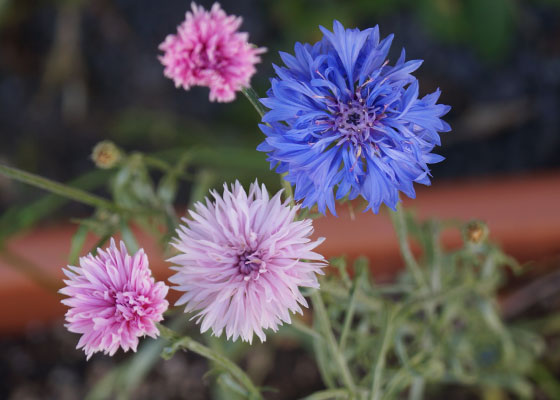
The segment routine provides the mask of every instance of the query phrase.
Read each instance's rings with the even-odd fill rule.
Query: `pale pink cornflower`
[[[116,246],[115,241],[111,238],[111,246],[105,250],[97,249],[97,255],[88,254],[80,259],[80,267],[69,266],[63,270],[69,279],[64,281],[67,286],[58,292],[70,296],[61,302],[70,307],[66,314],[67,327],[69,331],[82,334],[77,347],[84,349],[88,359],[96,352],[102,351],[112,356],[120,347],[125,351],[131,350],[136,351],[139,337],[146,335],[154,338],[158,336],[159,332],[155,324],[163,319],[162,315],[168,307],[168,303],[165,299],[169,288],[162,282],[155,282],[150,270],[147,257],[142,248],[131,257],[123,242],[120,243],[120,251]]]
[[[307,303],[300,291],[300,287],[319,288],[316,274],[321,274],[325,263],[323,256],[313,251],[324,239],[312,241],[309,237],[313,233],[312,221],[308,219],[299,221],[294,220],[299,206],[291,207],[288,201],[281,202],[281,191],[270,199],[264,184],[261,188],[257,182],[251,185],[248,195],[238,181],[229,189],[225,183],[223,196],[212,190],[213,201],[207,198],[205,203],[195,203],[195,211],[190,211],[191,220],[183,219],[185,223],[178,230],[178,238],[173,244],[180,253],[168,260],[178,266],[171,267],[178,272],[169,279],[175,285],[173,289],[185,292],[175,305],[186,304],[185,312],[199,311],[194,316],[204,332],[211,328],[214,335],[219,336],[225,330],[226,338],[236,340],[239,336],[244,341],[252,342],[253,334],[257,335],[263,342],[266,338],[263,329],[277,330],[283,322],[290,323],[290,312],[302,312],[300,305],[307,307]]]
[[[265,49],[256,47],[248,42],[248,33],[238,31],[243,19],[232,15],[227,15],[220,7],[219,3],[215,3],[209,12],[194,3],[191,3],[192,12],[187,12],[185,21],[178,26],[177,33],[168,35],[163,43],[159,47],[164,53],[159,59],[165,67],[164,75],[174,81],[176,87],[182,87],[187,90],[194,86],[205,86],[210,88],[210,101],[229,102],[235,100],[235,92],[249,86],[252,75],[256,72],[255,64],[261,61],[259,56]]]

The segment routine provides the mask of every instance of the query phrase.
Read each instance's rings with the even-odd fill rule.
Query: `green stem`
[[[405,390],[408,385],[409,387],[410,377],[410,370],[405,368],[398,368],[392,376],[385,388],[384,397],[388,399],[398,398],[398,394]],[[419,352],[409,359],[409,368],[419,368],[420,365],[425,362],[428,357],[422,352]]]
[[[191,181],[195,178],[193,175],[185,172],[180,168],[173,166],[157,157],[147,155],[143,155],[143,160],[147,166],[161,171],[169,173],[170,172],[174,173],[177,177],[181,178],[187,181]]]
[[[247,374],[234,363],[224,356],[212,349],[201,344],[188,336],[179,336],[179,334],[159,323],[158,328],[162,337],[169,341],[171,345],[164,349],[164,358],[170,358],[178,349],[184,349],[189,350],[200,355],[222,367],[243,385],[250,395],[250,399],[258,400],[262,400],[263,398],[258,388],[253,383]]]
[[[373,374],[370,400],[379,400],[381,397],[381,390],[383,375],[383,371],[385,367],[386,359],[386,354],[388,350],[393,327],[392,328],[393,310],[386,310],[386,316],[383,328],[382,339],[381,345],[378,352],[373,365]]]
[[[357,300],[358,285],[360,278],[356,273],[352,286],[350,290],[350,301],[346,313],[342,331],[340,338],[339,345],[341,351],[343,352],[346,344],[352,321],[353,321]]]
[[[427,294],[420,296],[413,296],[408,300],[402,302],[398,308],[399,313],[405,316],[409,315],[424,307],[431,307],[438,303],[442,304],[453,299],[455,297],[461,296],[470,291],[483,293],[486,289],[486,285],[480,284],[475,290],[470,282],[440,292]]]
[[[418,285],[422,288],[426,288],[426,281],[424,275],[411,250],[408,240],[407,224],[406,223],[405,214],[400,202],[397,206],[396,211],[390,211],[390,216],[398,238],[400,250],[407,267],[411,272]]]
[[[253,106],[262,119],[266,113],[266,109],[261,103],[258,95],[252,87],[242,89],[242,92]],[[285,174],[281,176],[281,186],[284,188],[286,197],[291,199],[290,203],[292,207],[295,206],[295,201],[293,191],[290,183],[284,179]]]
[[[350,297],[350,291],[340,285],[331,284],[323,282],[321,286],[321,291],[330,295],[337,298],[337,300],[344,301]],[[380,311],[383,307],[383,303],[374,297],[363,294],[361,290],[356,295],[356,300],[359,305],[366,308],[376,312]]]
[[[327,312],[319,291],[315,290],[311,295],[312,302],[315,315],[318,319],[319,326],[322,332],[332,356],[339,370],[345,386],[352,393],[354,393],[356,387],[345,358],[338,345],[334,336]]]
[[[130,228],[127,222],[121,220],[120,227],[122,238],[127,248],[130,253],[136,253],[140,248],[134,234]]]
[[[423,398],[424,389],[425,385],[425,381],[424,378],[420,377],[415,377],[413,380],[409,393],[409,400],[422,400]]]
[[[68,186],[51,180],[16,168],[0,165],[0,174],[12,179],[37,187],[69,199],[77,201],[97,208],[101,208],[117,212],[122,210],[116,205],[110,201],[77,188]]]
[[[159,359],[163,349],[166,344],[166,340],[147,340],[142,343],[137,352],[128,357],[124,362],[118,363],[101,378],[94,385],[86,396],[84,400],[127,399],[135,398],[131,395],[141,382],[143,382],[147,374],[152,370]],[[181,312],[181,315],[173,316],[168,314],[169,324],[173,329],[178,329],[185,324]]]
[[[312,345],[316,363],[323,383],[327,389],[335,389],[337,386],[333,372],[334,372],[330,362],[329,350],[323,339],[320,341],[313,341]]]
[[[296,331],[297,331],[308,336],[312,339],[318,341],[322,341],[323,337],[317,332],[299,320],[295,318],[294,317],[291,324],[286,326],[288,326]]]
[[[295,205],[295,201],[293,192],[291,184],[284,178],[287,174],[287,173],[280,175],[281,184],[284,189],[284,191],[285,197],[290,199],[290,204],[293,208]]]
[[[349,398],[349,392],[345,389],[330,389],[316,392],[300,400],[331,400],[340,399],[340,400]]]
[[[68,262],[71,265],[76,265],[79,259],[79,257],[85,243],[89,230],[86,225],[80,225],[77,229],[71,240],[71,244]]]
[[[259,97],[255,90],[251,87],[246,88],[242,89],[242,92],[253,106],[262,119],[263,118],[266,112],[266,110],[259,100]]]
[[[112,230],[110,233],[107,233],[99,239],[96,243],[90,250],[88,253],[90,253],[95,256],[97,254],[97,250],[103,246],[111,237],[114,233]]]

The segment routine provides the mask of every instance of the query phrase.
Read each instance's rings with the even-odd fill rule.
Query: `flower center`
[[[331,113],[332,119],[328,123],[332,129],[340,135],[339,144],[350,142],[355,146],[360,147],[371,142],[371,137],[379,120],[384,117],[383,111],[380,107],[368,106],[358,90],[349,101],[345,102],[336,101],[331,103],[328,108]]]
[[[353,100],[347,103],[338,103],[334,113],[334,129],[337,130],[345,136],[352,137],[359,136],[363,136],[368,133],[376,119],[376,115],[375,112],[370,111],[368,107],[356,100]]]
[[[115,314],[121,318],[128,321],[146,314],[146,306],[148,302],[148,298],[133,291],[121,291],[113,294],[113,298],[115,302],[115,307],[116,309]]]
[[[357,112],[353,112],[355,113],[349,115],[347,120],[346,121],[347,124],[352,124],[356,126],[361,122],[361,118],[360,116]]]
[[[266,264],[261,258],[257,251],[243,251],[238,257],[238,261],[237,265],[241,274],[244,275],[244,280],[247,281],[251,279],[257,280],[262,273],[266,272]]]

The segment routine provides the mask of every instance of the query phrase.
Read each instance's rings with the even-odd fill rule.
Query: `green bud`
[[[468,223],[464,228],[463,235],[465,241],[470,243],[477,244],[484,242],[488,236],[489,232],[487,225],[481,221],[476,220]]]
[[[109,141],[102,141],[97,144],[94,148],[91,157],[94,162],[98,168],[107,169],[114,167],[121,159],[122,155],[119,149],[113,142]]]

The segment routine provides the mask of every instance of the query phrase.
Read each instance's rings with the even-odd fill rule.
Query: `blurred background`
[[[395,33],[390,59],[395,60],[403,46],[409,59],[425,59],[418,73],[422,95],[441,87],[441,102],[453,106],[447,118],[454,131],[443,135],[440,152],[447,160],[432,167],[435,189],[441,182],[450,202],[477,200],[498,213],[503,204],[475,197],[485,192],[472,182],[483,181],[485,190],[507,182],[497,195],[516,201],[503,217],[510,223],[503,230],[517,235],[512,248],[532,235],[540,242],[548,240],[552,244],[518,255],[545,265],[529,278],[514,280],[507,289],[514,290],[543,279],[556,283],[544,301],[549,309],[557,309],[560,283],[557,276],[560,226],[552,224],[559,221],[560,152],[560,0],[354,0],[276,1],[222,0],[222,7],[229,13],[243,16],[242,30],[249,32],[251,42],[268,48],[252,84],[259,94],[265,94],[273,63],[280,63],[279,50],[292,52],[294,42],[315,42],[321,38],[318,24],[330,28],[334,17],[348,27],[367,28],[379,23],[382,36]],[[106,172],[95,169],[90,157],[93,146],[101,140],[111,139],[126,152],[140,151],[172,159],[180,148],[235,149],[231,154],[244,156],[239,169],[191,167],[191,173],[208,188],[237,177],[247,182],[257,177],[278,187],[276,175],[267,171],[265,156],[253,150],[263,137],[257,127],[258,117],[246,99],[241,96],[232,104],[208,103],[208,89],[177,90],[162,74],[157,45],[182,22],[189,1],[109,0],[0,0],[0,162],[106,195]],[[74,349],[76,337],[64,331],[60,317],[46,322],[38,318],[6,325],[0,333],[0,399],[81,399],[88,388],[116,363],[100,356],[86,365],[82,354]],[[22,213],[24,206],[41,200],[44,193],[0,177],[0,241],[7,242],[24,234],[49,236],[47,228],[60,221],[89,215],[92,209],[72,202],[61,207],[50,199],[32,212]],[[150,376],[151,384],[141,387],[134,398],[153,398],[158,391],[173,388],[166,398],[206,398],[208,389],[203,383],[204,363],[195,357],[180,355]],[[288,348],[275,362],[298,371],[293,397],[321,386],[310,356]],[[4,253],[0,280],[13,273],[8,266],[27,263],[17,255]],[[178,204],[186,207],[198,187],[188,183],[179,186]],[[270,374],[270,385],[282,386],[283,377]],[[469,182],[458,195],[457,182]],[[26,254],[26,241],[14,245]],[[530,229],[515,220],[519,218],[532,224]],[[30,249],[26,256],[41,258]],[[217,153],[217,158],[227,158],[227,152]],[[63,249],[57,257],[66,260]],[[200,1],[207,9],[212,3]]]

